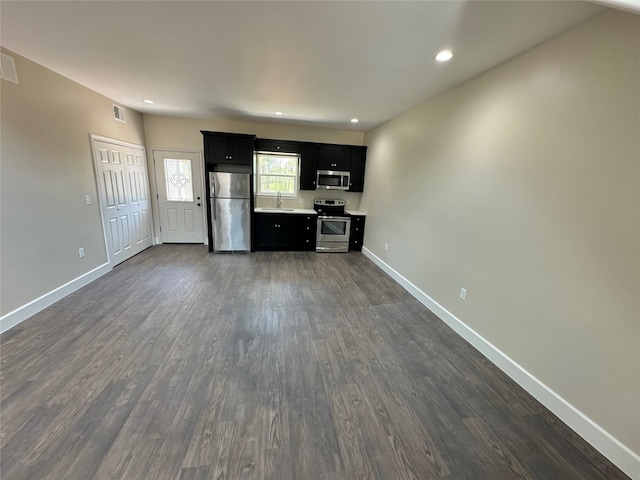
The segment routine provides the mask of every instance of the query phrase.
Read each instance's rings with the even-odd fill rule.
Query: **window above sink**
[[[300,156],[297,154],[289,154],[265,152],[256,152],[256,194],[262,196],[271,196],[294,197],[298,197],[298,183]]]

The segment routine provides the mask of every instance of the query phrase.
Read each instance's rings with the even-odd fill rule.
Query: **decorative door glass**
[[[192,168],[191,159],[177,159],[165,158],[164,161],[165,176],[166,192],[167,201],[184,202],[193,202],[193,191]]]

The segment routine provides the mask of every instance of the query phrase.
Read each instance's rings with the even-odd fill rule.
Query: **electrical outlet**
[[[461,288],[460,291],[459,298],[464,301],[466,298],[467,290],[465,288]]]
[[[91,199],[90,195],[85,195],[85,203],[86,205],[90,205],[91,203]]]
[[[384,246],[385,251],[388,251],[388,245],[389,247],[388,243],[385,243]]]
[[[79,248],[78,254],[79,252],[79,257],[82,258],[85,256],[85,252],[84,248]]]

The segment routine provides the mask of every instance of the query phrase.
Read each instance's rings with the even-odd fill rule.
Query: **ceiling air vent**
[[[0,78],[10,81],[17,84],[19,83],[14,58],[10,56],[0,52]]]
[[[119,106],[120,105],[113,104],[113,113],[115,120],[119,121],[123,123],[126,123],[125,110],[123,107]]]

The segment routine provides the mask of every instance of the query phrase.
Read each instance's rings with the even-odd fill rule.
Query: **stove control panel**
[[[332,206],[343,207],[345,206],[345,202],[344,200],[336,199],[315,199],[314,201],[314,205],[327,206]]]

